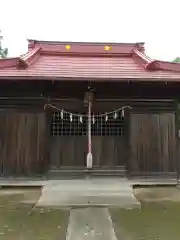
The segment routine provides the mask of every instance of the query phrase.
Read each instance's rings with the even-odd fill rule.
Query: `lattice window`
[[[72,121],[70,121],[70,115],[66,113],[63,114],[63,119],[61,119],[61,112],[57,111],[52,113],[52,120],[51,131],[53,136],[86,136],[87,128],[87,122],[84,118],[81,124],[79,117],[75,116],[72,116]]]
[[[83,117],[81,122],[79,117],[77,116],[72,116],[72,122],[71,119],[70,114],[64,113],[63,115],[63,119],[61,119],[61,112],[57,111],[52,113],[52,117],[51,132],[52,136],[87,136],[88,128],[88,117],[86,116]],[[114,119],[113,115],[109,115],[111,116],[108,116],[108,120],[106,122],[105,116],[100,116],[93,118],[95,119],[94,123],[92,120],[91,129],[91,135],[94,136],[123,136],[125,131],[125,119],[119,116],[118,118]]]
[[[125,120],[119,116],[118,118],[114,119],[114,116],[109,114],[108,119],[106,122],[105,116],[99,116],[95,118],[95,121],[93,125],[92,123],[92,136],[122,136],[124,135],[125,127]]]

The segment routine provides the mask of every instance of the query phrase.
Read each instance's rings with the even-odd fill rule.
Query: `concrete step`
[[[52,169],[49,171],[47,176],[50,178],[55,178],[69,176],[82,176],[80,177],[89,176],[114,176],[125,177],[126,175],[126,171],[124,166],[119,166],[119,167],[112,169],[113,168],[101,167],[103,168],[93,167],[92,169],[82,168],[84,167],[75,168],[71,168],[65,167],[57,169]]]
[[[139,203],[133,194],[132,187],[130,183],[126,178],[126,180],[122,179],[116,179],[98,178],[100,179],[78,180],[61,180],[57,181],[53,180],[49,181],[43,188],[42,195],[37,204],[37,206],[72,206],[115,206],[128,207],[136,205],[139,205]]]
[[[42,197],[38,200],[37,206],[72,206],[70,207],[77,206],[127,206],[136,206],[134,205],[140,206],[139,203],[132,193],[114,194],[107,192],[102,195],[100,194],[95,194],[89,193],[89,195],[86,195],[79,193],[79,195],[70,193],[64,194],[52,191],[53,192],[48,191],[50,192],[43,192],[43,193]]]

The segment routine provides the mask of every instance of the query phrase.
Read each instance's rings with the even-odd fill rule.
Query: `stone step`
[[[65,167],[58,169],[51,169],[48,173],[48,177],[51,178],[55,178],[67,176],[114,176],[125,177],[126,175],[126,171],[124,167],[125,166],[121,166],[114,169],[104,167],[100,168],[94,167],[92,169],[82,168],[65,168]]]
[[[38,202],[36,206],[71,206],[69,207],[76,206],[113,206],[126,207],[128,208],[132,206],[137,204],[139,207],[139,203],[134,196],[131,184],[127,179],[113,178],[105,178],[94,178],[83,180],[85,179],[79,180],[52,180],[48,181],[46,185],[43,188],[41,197]]]
[[[46,197],[41,197],[41,198],[36,205],[37,206],[41,207],[42,206],[57,206],[61,207],[65,206],[68,207],[68,206],[72,207],[99,206],[114,206],[126,208],[135,207],[139,208],[140,204],[137,200],[133,195],[126,195],[116,196],[107,194],[103,196],[98,195],[94,196],[85,196],[79,195],[81,196],[68,195],[70,196],[55,195],[51,192],[51,196],[46,194]]]

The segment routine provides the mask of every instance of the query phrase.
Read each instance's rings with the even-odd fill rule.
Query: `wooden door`
[[[63,167],[73,167],[71,168],[78,167],[84,167],[85,165],[85,160],[87,149],[86,151],[87,145],[86,143],[87,141],[86,137],[80,136],[52,136],[51,145],[51,168],[56,169]]]
[[[76,117],[73,116],[72,122],[69,114],[63,113],[63,119],[60,112],[57,111],[52,113],[51,134],[51,167],[52,169],[67,168],[79,168],[85,167],[85,162],[87,150],[86,123],[85,121],[81,122],[78,116]]]
[[[97,167],[105,167],[114,168],[118,166],[121,166],[125,164],[126,154],[126,138],[127,140],[126,127],[127,129],[125,118],[117,115],[116,119],[113,114],[112,114],[108,116],[108,119],[106,119],[106,116],[102,115],[97,116],[94,124],[92,124],[92,147],[93,161],[93,165]]]
[[[104,167],[113,168],[124,165],[125,163],[125,145],[124,136],[117,137],[111,136],[103,136],[99,137],[97,136],[93,136],[92,139],[92,146],[93,162],[93,166],[96,167]]]
[[[75,168],[82,167],[86,168],[86,157],[88,149],[88,135],[87,137],[88,124],[87,117],[84,117],[82,121],[77,117],[73,116],[73,119],[70,119],[70,114],[64,114],[63,119],[61,119],[60,112],[54,112],[52,116],[52,120],[51,153],[51,168],[56,169],[64,167]],[[92,145],[93,163],[93,167],[103,167],[114,168],[125,164],[126,145],[126,141],[125,120],[120,116],[116,119],[114,119],[114,116],[109,116],[108,120],[105,119],[104,115],[102,116],[96,116],[92,122],[92,132],[91,130],[92,138]]]

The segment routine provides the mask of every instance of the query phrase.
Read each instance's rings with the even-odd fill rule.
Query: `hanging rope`
[[[51,104],[45,104],[44,107],[44,109],[51,108],[61,112],[61,118],[63,118],[63,113],[68,114],[71,116],[74,116],[82,118],[82,117],[86,117],[89,115],[87,114],[79,114],[73,113],[66,111],[63,109],[61,109]],[[122,115],[124,115],[124,114],[123,110],[127,108],[132,109],[132,107],[127,105],[124,106],[113,111],[108,112],[100,114],[92,114],[92,117],[101,117],[105,116],[108,121],[108,115],[109,115],[113,114],[115,118],[117,117],[117,113],[121,111],[122,111]]]

